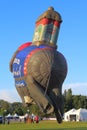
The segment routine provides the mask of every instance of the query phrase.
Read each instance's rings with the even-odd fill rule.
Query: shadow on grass
[[[40,129],[42,128],[38,129],[39,128],[31,129],[28,130],[87,130],[87,127],[83,128],[84,127],[80,127],[76,128],[51,128],[53,129],[49,128],[44,128]],[[23,129],[26,130],[28,129]]]

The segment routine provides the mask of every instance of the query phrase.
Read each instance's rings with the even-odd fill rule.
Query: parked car
[[[4,123],[3,122],[3,118],[4,117],[0,116],[0,124]]]

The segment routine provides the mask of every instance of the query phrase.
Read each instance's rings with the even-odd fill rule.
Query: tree
[[[1,100],[0,101],[0,115],[3,115],[8,114],[8,110],[10,105],[7,101]]]
[[[72,91],[73,90],[69,89],[66,91],[65,89],[64,96],[64,100],[65,104],[64,107],[65,111],[67,111],[73,108],[73,104]]]
[[[46,117],[47,115],[41,112],[36,104],[32,105],[28,107],[22,106],[24,105],[20,102],[9,103],[9,102],[2,100],[0,100],[0,115],[4,115],[2,116],[9,114],[9,113],[12,114],[18,113],[16,114],[20,115],[24,115],[26,113],[28,109],[30,110],[30,114],[34,113],[35,114],[40,116],[44,116]],[[66,90],[65,90],[63,95],[64,101],[64,112],[65,112],[73,108],[77,109],[82,108],[86,108],[87,110],[87,96],[77,95],[72,95],[72,90],[70,89]],[[54,117],[54,113],[53,112],[51,115],[48,116],[51,117],[49,116]]]

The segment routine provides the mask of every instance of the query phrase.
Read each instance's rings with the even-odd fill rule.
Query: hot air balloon
[[[61,21],[62,23],[61,15],[57,12],[55,11],[53,7],[51,7],[39,17],[36,22],[36,26],[32,42],[28,42],[20,46],[14,54],[10,62],[10,70],[13,74],[15,82],[15,86],[24,104],[31,104],[35,103],[40,107],[41,111],[47,114],[54,112],[58,123],[62,123],[63,109],[63,101],[62,90],[62,86],[67,74],[67,63],[65,58],[62,53],[60,53],[57,49],[57,45],[56,45],[58,37]]]

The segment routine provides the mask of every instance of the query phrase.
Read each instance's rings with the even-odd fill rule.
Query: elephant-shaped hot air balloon
[[[36,26],[33,39],[32,42],[28,42],[20,46],[14,54],[10,62],[10,69],[14,76],[15,81],[15,85],[18,92],[24,104],[31,104],[36,103],[39,107],[44,113],[49,114],[53,112],[55,113],[57,120],[60,124],[62,122],[63,108],[62,88],[62,85],[66,77],[67,73],[67,65],[66,60],[62,54],[58,51],[57,50],[57,46],[56,44],[58,36],[60,25],[61,21],[62,23],[61,17],[59,13],[55,11],[53,7],[49,7],[47,11],[40,16],[36,22]]]

